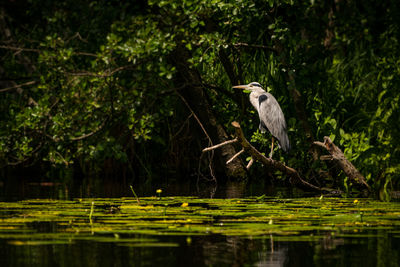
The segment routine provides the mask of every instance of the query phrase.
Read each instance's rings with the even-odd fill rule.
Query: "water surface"
[[[320,197],[302,198],[254,197],[224,199],[183,196],[167,196],[155,193],[150,197],[94,198],[76,198],[68,200],[32,199],[0,203],[0,242],[1,266],[155,266],[159,264],[169,266],[388,266],[397,266],[400,261],[400,203],[387,203],[366,199],[353,199]]]

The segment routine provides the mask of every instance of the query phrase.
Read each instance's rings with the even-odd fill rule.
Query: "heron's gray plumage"
[[[281,148],[287,153],[290,149],[290,144],[289,139],[287,133],[287,128],[285,119],[282,111],[279,104],[273,95],[267,92],[262,88],[260,84],[256,82],[253,82],[245,86],[235,86],[238,88],[246,89],[251,91],[249,98],[251,103],[257,111],[259,115],[260,121],[259,130],[264,133],[267,130],[277,139]]]

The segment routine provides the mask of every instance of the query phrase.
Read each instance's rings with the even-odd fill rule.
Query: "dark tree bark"
[[[195,114],[199,120],[207,134],[211,145],[227,141],[229,138],[224,128],[218,122],[209,102],[206,94],[202,85],[201,77],[197,71],[189,66],[188,60],[190,57],[190,52],[183,46],[178,46],[173,53],[172,61],[176,67],[178,74],[178,81],[183,88],[179,92]],[[225,162],[231,158],[236,153],[233,145],[230,144],[217,151],[216,160],[216,170],[221,171],[229,178],[233,180],[243,180],[247,176],[245,168],[240,160],[238,159],[233,160],[231,164],[225,164]]]
[[[370,187],[366,182],[365,178],[358,170],[344,155],[340,148],[335,145],[329,137],[325,136],[324,138],[324,142],[314,142],[314,145],[326,149],[330,155],[326,156],[321,156],[322,160],[334,161],[343,171],[350,180],[355,183],[358,187],[362,189],[366,189],[370,192]]]
[[[240,67],[240,62],[237,62],[237,68],[235,68],[235,64],[231,61],[228,55],[225,51],[225,49],[221,48],[219,52],[219,59],[222,64],[223,67],[228,76],[232,86],[237,85],[244,84],[244,79],[243,81],[242,73]],[[234,92],[232,99],[238,104],[239,104],[241,108],[240,113],[240,120],[243,119],[245,113],[246,105],[246,104],[249,105],[248,97],[244,97],[246,96],[240,92]]]
[[[7,16],[6,11],[2,8],[0,8],[0,33],[7,42],[9,46],[13,46],[16,41],[14,39],[13,33],[7,22]],[[9,91],[3,89],[11,89],[15,90],[18,94],[22,94],[24,90],[23,91],[23,86],[31,85],[35,83],[33,80],[27,83],[18,84],[17,82],[10,80],[12,81],[0,81],[0,87],[5,91]],[[23,65],[26,72],[27,76],[31,76],[36,70],[36,67],[25,54],[21,53],[15,53],[15,56],[21,63]],[[0,66],[0,74],[4,77],[4,70],[2,66]],[[30,99],[30,102],[37,103],[31,99]]]
[[[312,156],[314,161],[316,161],[317,160],[319,156],[319,152],[312,146],[311,145],[314,141],[314,138],[312,130],[308,120],[308,117],[304,108],[304,104],[303,102],[301,93],[297,90],[295,83],[295,79],[294,74],[290,70],[287,75],[287,79],[289,82],[289,87],[291,96],[293,100],[297,116],[302,125],[303,130],[306,136],[307,141],[310,145],[310,149],[309,152]]]

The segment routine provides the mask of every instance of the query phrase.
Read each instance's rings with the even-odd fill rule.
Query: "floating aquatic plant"
[[[78,199],[70,201],[58,200],[28,200],[16,202],[0,203],[0,238],[13,245],[36,245],[72,243],[78,240],[89,240],[97,242],[112,242],[129,246],[176,246],[176,243],[160,242],[158,237],[167,235],[174,236],[219,235],[258,238],[269,238],[273,236],[277,240],[315,241],[327,235],[336,237],[377,235],[380,229],[385,229],[388,233],[398,234],[400,230],[400,204],[380,202],[366,199],[314,198],[290,199],[256,198],[234,199],[203,199],[192,197],[142,197],[140,203],[135,198],[101,199]]]

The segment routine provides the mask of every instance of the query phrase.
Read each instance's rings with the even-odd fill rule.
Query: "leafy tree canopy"
[[[257,132],[258,118],[243,95],[230,89],[235,83],[257,81],[274,94],[285,113],[293,149],[290,155],[284,157],[288,163],[310,177],[320,168],[326,169],[323,163],[310,161],[310,140],[322,140],[327,134],[367,178],[376,191],[398,187],[400,169],[399,152],[400,142],[399,109],[400,81],[399,42],[400,8],[396,1],[290,1],[286,0],[252,1],[193,0],[137,1],[130,3],[123,1],[26,1],[3,3],[0,12],[0,54],[2,61],[0,68],[0,167],[50,164],[59,168],[78,166],[87,174],[112,166],[118,166],[138,177],[150,177],[155,173],[154,166],[162,173],[167,169],[170,173],[186,175],[197,170],[202,147],[207,146],[207,137],[201,129],[189,101],[185,103],[188,80],[179,65],[197,74],[200,79],[189,86],[200,86],[204,92],[203,99],[209,104],[219,123],[229,132],[230,121],[239,120],[248,134],[262,149],[266,139]],[[306,118],[301,117],[293,91],[299,91]],[[310,126],[309,132],[305,129],[304,118]],[[185,57],[177,56],[177,51],[184,51]]]

